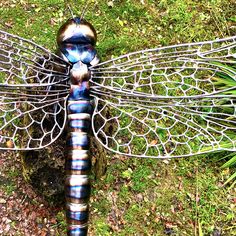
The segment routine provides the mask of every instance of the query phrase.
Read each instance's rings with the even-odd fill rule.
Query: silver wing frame
[[[231,151],[236,151],[236,140],[235,136],[236,122],[236,96],[234,92],[236,88],[236,48],[236,36],[228,38],[197,43],[183,44],[139,51],[122,56],[99,64],[91,68],[91,92],[96,100],[96,105],[92,120],[92,128],[95,136],[104,147],[118,154],[139,157],[164,158],[181,157],[224,150]],[[96,120],[100,120],[100,128],[97,124]]]
[[[68,82],[70,68],[70,64],[66,62],[55,54],[29,40],[13,35],[0,30],[0,149],[7,150],[28,150],[44,148],[56,140],[62,132],[65,126],[67,113],[66,104],[69,88]]]

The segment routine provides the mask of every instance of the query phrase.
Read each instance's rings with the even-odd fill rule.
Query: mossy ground
[[[109,235],[153,235],[157,236],[168,235],[199,235],[199,224],[204,235],[236,235],[236,228],[235,189],[228,189],[222,185],[230,175],[230,169],[219,169],[223,162],[218,161],[224,154],[211,155],[207,157],[201,156],[164,162],[156,160],[131,159],[110,154],[106,175],[101,179],[93,182],[93,190],[91,198],[91,214],[90,235],[104,236]],[[152,48],[167,45],[188,42],[195,42],[236,35],[236,17],[235,12],[236,4],[234,0],[205,0],[199,1],[185,0],[138,1],[133,0],[121,1],[99,1],[93,0],[87,10],[86,19],[92,23],[98,32],[98,40],[97,49],[103,61],[107,59],[126,53],[147,48]],[[55,36],[59,27],[70,15],[64,1],[54,0],[14,1],[0,2],[0,20],[1,29],[32,40],[52,50],[56,50]],[[69,1],[74,13],[80,13],[85,1]],[[58,213],[60,220],[62,220],[61,213]]]

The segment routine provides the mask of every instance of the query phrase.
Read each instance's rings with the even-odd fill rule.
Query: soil
[[[63,204],[55,207],[55,205],[52,206],[42,195],[38,194],[36,189],[29,183],[27,183],[23,177],[22,165],[20,161],[19,153],[13,152],[1,152],[0,157],[0,236],[14,236],[20,235],[29,236],[37,236],[64,235],[61,225],[60,219],[58,219],[58,215],[63,214]]]

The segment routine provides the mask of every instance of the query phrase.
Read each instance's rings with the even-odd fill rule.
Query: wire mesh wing
[[[40,46],[30,41],[0,30],[0,149],[26,150],[42,148],[52,143],[61,133],[64,127],[66,119],[66,112],[65,103],[69,88],[67,82],[69,75],[69,65],[59,57]]]
[[[92,95],[97,98],[96,108],[93,119],[93,130],[95,135],[105,147],[117,153],[131,156],[165,158],[186,156],[214,151],[227,150],[236,151],[235,131],[236,127],[236,111],[235,106],[236,92],[236,68],[235,64],[236,50],[236,36],[226,39],[190,44],[177,45],[132,53],[100,64],[91,69]],[[97,119],[101,125],[96,125]]]

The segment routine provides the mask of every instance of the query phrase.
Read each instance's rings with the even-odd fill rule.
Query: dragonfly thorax
[[[90,71],[88,70],[88,66],[80,61],[76,63],[75,63],[70,71],[70,73],[71,83],[75,85],[79,85],[80,84],[84,81],[88,81],[90,77]]]

